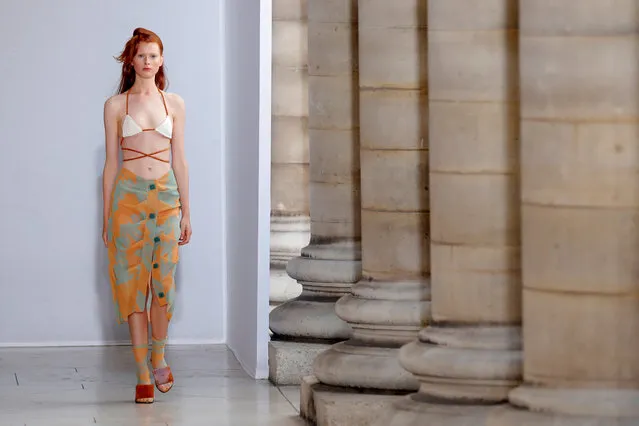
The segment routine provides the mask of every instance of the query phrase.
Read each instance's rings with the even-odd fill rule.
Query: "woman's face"
[[[132,64],[137,74],[142,77],[151,78],[155,76],[163,62],[163,58],[160,52],[159,44],[152,42],[153,43],[141,42],[138,47],[137,54],[134,56]]]

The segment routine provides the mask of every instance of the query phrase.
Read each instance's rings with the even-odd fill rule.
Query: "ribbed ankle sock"
[[[137,374],[138,384],[151,384],[150,373],[148,366],[147,360],[148,352],[148,344],[143,345],[134,345],[132,347],[137,367]]]
[[[152,346],[151,361],[153,369],[168,367],[164,357],[165,347],[166,343],[168,339],[168,336],[163,339],[156,339],[152,336]]]

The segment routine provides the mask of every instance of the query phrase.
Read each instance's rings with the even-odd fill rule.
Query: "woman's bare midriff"
[[[170,149],[152,156],[159,159],[148,157],[140,158],[122,162],[122,167],[145,179],[157,179],[165,175],[171,168],[171,164],[157,159],[170,161]],[[131,148],[144,153],[151,154],[171,147],[170,140],[154,131],[146,131],[136,135],[125,138],[121,146]],[[139,157],[142,155],[135,152],[123,150],[122,155],[123,160]]]

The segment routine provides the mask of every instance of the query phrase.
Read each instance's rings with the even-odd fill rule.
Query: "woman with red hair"
[[[175,290],[174,274],[178,259],[178,246],[189,243],[191,232],[188,187],[188,169],[184,151],[185,105],[180,95],[163,92],[167,85],[164,66],[163,45],[156,33],[137,27],[117,60],[122,63],[122,73],[118,93],[106,101],[104,107],[104,119],[106,154],[103,175],[103,190],[104,210],[103,239],[108,251],[110,278],[117,323],[128,323],[137,369],[136,403],[150,403],[154,401],[154,390],[151,375],[159,392],[167,392],[173,385],[173,375],[164,358],[164,348],[167,340],[168,326],[173,313]],[[151,370],[148,366],[148,324],[150,320],[152,333]],[[119,154],[118,150],[122,151],[122,167],[118,163]]]

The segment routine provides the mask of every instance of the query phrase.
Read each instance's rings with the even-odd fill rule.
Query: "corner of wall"
[[[260,1],[259,80],[259,170],[258,232],[257,275],[258,291],[257,304],[258,309],[257,318],[257,338],[255,379],[268,378],[268,343],[270,339],[268,332],[269,325],[270,250],[271,162],[272,73],[272,3],[268,1]]]
[[[223,160],[221,173],[222,179],[222,195],[220,201],[222,205],[222,239],[223,243],[222,258],[222,277],[223,281],[222,285],[223,311],[222,315],[223,321],[223,341],[226,345],[228,341],[228,284],[228,257],[227,238],[228,234],[227,223],[227,166],[226,156],[227,148],[227,131],[226,127],[227,119],[227,93],[226,89],[227,65],[226,20],[226,6],[227,0],[218,0],[219,8],[218,14],[219,24],[219,30],[218,39],[220,56],[219,60],[221,64],[220,92],[222,99],[221,103],[220,142],[221,150],[220,154]]]

